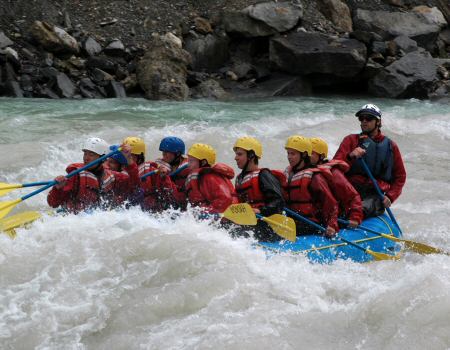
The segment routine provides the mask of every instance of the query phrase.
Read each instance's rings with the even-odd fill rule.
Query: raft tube
[[[310,261],[316,263],[331,263],[338,259],[344,259],[362,263],[369,262],[374,260],[372,256],[357,248],[351,246],[339,240],[339,238],[330,239],[320,235],[307,235],[297,237],[296,242],[285,241],[273,242],[260,242],[256,244],[266,250],[269,254],[278,253],[302,254],[307,256]],[[400,251],[401,246],[397,243],[361,229],[341,229],[338,234],[345,239],[376,252],[394,255]],[[377,217],[369,218],[363,221],[362,225],[367,228],[382,233],[391,234],[397,237],[401,237],[401,234],[387,215],[384,214]]]

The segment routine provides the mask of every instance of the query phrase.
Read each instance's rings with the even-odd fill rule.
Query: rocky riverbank
[[[141,96],[151,99],[184,100],[190,98],[212,98],[225,99],[243,95],[266,96],[298,96],[326,92],[358,94],[364,93],[391,98],[450,99],[450,6],[447,0],[420,1],[408,0],[321,0],[266,1],[220,0],[163,1],[159,0],[98,1],[5,0],[0,6],[0,96],[59,98],[93,98]]]

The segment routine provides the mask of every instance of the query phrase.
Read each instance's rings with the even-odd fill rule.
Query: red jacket
[[[134,163],[126,166],[124,166],[122,172],[113,171],[109,169],[103,168],[103,172],[101,175],[101,199],[108,205],[114,207],[122,205],[125,201],[129,200],[132,194],[134,194],[139,185],[140,179],[137,165]]]
[[[225,164],[221,163],[217,163],[211,167],[200,168],[193,171],[189,174],[186,181],[185,188],[188,198],[189,203],[195,206],[199,206],[207,212],[210,213],[223,213],[229,205],[238,203],[237,197],[231,180],[234,176],[234,172],[232,168]]]
[[[388,183],[382,180],[378,179],[377,180],[382,192],[393,202],[400,196],[403,187],[406,181],[406,172],[399,148],[395,142],[391,140],[392,141],[393,163],[392,183]],[[345,137],[339,147],[333,159],[342,160],[348,163],[350,167],[357,160],[350,158],[349,154],[359,145],[359,134],[352,134]],[[355,186],[357,184],[372,184],[370,178],[362,175],[352,175],[347,177],[351,184]],[[372,139],[376,142],[382,142],[385,136],[381,132]]]
[[[169,176],[162,177],[157,173],[149,176],[142,180],[140,186],[144,193],[144,199],[142,204],[143,210],[156,211],[162,211],[174,203],[172,192],[177,189],[171,181]],[[150,172],[157,170],[159,164],[152,162],[146,162],[139,165],[139,175],[140,177]]]
[[[330,177],[323,173],[334,196],[338,202],[342,214],[349,220],[355,221],[359,224],[362,222],[363,218],[362,202],[359,194],[345,176],[344,174],[349,168],[348,163],[338,160],[332,160],[318,166],[319,169],[323,169],[331,175]]]
[[[285,171],[287,180],[285,186],[286,200],[289,208],[302,214],[316,222],[320,222],[331,227],[337,231],[339,230],[338,221],[338,204],[325,178],[318,169],[305,169],[292,174],[290,165]],[[305,208],[308,210],[305,213],[300,210]],[[308,181],[304,180],[309,177]],[[293,178],[297,175],[297,179]],[[294,180],[289,181],[290,178]]]
[[[103,200],[109,205],[115,206],[120,205],[127,200],[131,190],[137,186],[139,179],[137,165],[133,164],[124,168],[127,172],[118,172],[107,169],[102,166],[97,170],[95,174],[89,171],[84,171],[68,179],[66,184],[62,189],[52,188],[47,197],[47,201],[50,206],[55,208],[61,206],[69,212],[77,213],[84,210],[99,206]],[[66,172],[69,173],[85,165],[82,163],[73,163],[66,168]]]
[[[87,209],[97,207],[100,201],[100,185],[97,177],[92,173],[88,171],[82,171],[82,172],[68,179],[65,186],[61,189],[53,187],[48,194],[47,201],[50,206],[54,208],[61,206],[70,213],[77,213]],[[77,168],[81,168],[84,164],[76,163],[68,166],[66,171],[69,173]]]

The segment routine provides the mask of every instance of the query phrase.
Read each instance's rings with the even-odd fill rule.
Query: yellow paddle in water
[[[280,214],[275,214],[268,217],[265,217],[259,214],[256,214],[256,217],[261,220],[268,223],[272,230],[281,237],[290,241],[295,242],[296,240],[296,227],[295,222],[293,219]]]
[[[246,203],[242,203],[236,204],[231,205],[226,209],[224,213],[220,214],[220,216],[225,218],[239,225],[249,225],[253,226],[257,224],[256,216],[252,209],[250,205]]]
[[[26,212],[19,213],[6,218],[0,219],[0,231],[2,231],[9,235],[11,238],[15,238],[15,229],[22,226],[26,225],[40,218],[41,214],[35,211],[28,211]]]
[[[227,209],[221,216],[239,225],[248,225],[253,226],[257,224],[257,218],[268,223],[276,234],[283,238],[294,242],[296,239],[296,229],[294,220],[280,214],[275,214],[269,217],[264,217],[258,214],[255,214],[251,206],[247,203],[242,203],[238,204],[230,205]]]
[[[369,228],[359,224],[358,228],[365,231],[375,234],[392,241],[396,242],[403,243],[406,249],[413,251],[420,254],[441,254],[450,255],[449,253],[437,248],[418,242],[408,240],[399,238],[389,234],[381,233]],[[349,223],[347,220],[339,219],[337,220],[340,222],[348,225]]]

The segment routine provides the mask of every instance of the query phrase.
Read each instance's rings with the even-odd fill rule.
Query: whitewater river
[[[45,216],[27,229],[19,229],[15,240],[0,234],[0,349],[359,349],[450,349],[450,257],[441,255],[422,256],[407,252],[401,260],[362,264],[340,261],[332,265],[313,265],[301,256],[278,255],[268,260],[261,250],[252,248],[251,240],[232,240],[225,231],[194,219],[192,213],[184,213],[173,221],[168,213],[157,218],[134,208],[128,211],[98,212],[91,215]],[[289,135],[321,136],[329,142],[332,157],[344,135],[360,130],[353,112],[369,101],[336,97],[232,102],[197,102],[175,103],[126,100],[63,101],[0,99],[0,182],[19,183],[49,180],[64,172],[66,164],[82,161],[81,143],[86,137],[97,136],[118,144],[125,136],[141,136],[147,141],[149,158],[157,158],[160,138],[170,135],[180,136],[189,145],[195,142],[209,143],[218,150],[218,160],[234,166],[232,146],[236,138],[249,134],[260,139],[265,147],[261,165],[281,169],[287,165],[283,144]],[[409,175],[402,195],[392,208],[407,238],[450,250],[450,106],[418,101],[372,100],[383,109],[383,131],[399,143]],[[47,210],[45,192],[18,204],[13,213],[29,210]],[[0,200],[11,200],[28,193],[30,189],[14,190]]]

